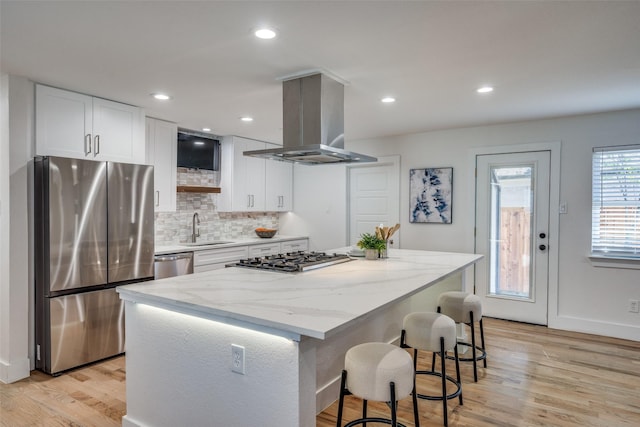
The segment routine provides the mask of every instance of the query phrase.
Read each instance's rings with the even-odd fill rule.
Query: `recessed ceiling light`
[[[381,102],[386,103],[392,103],[396,101],[396,99],[392,97],[385,97],[381,99]]]
[[[196,145],[204,145],[204,142],[202,141],[194,141],[193,144]]]
[[[202,131],[206,132],[210,132],[211,130],[210,128],[206,127],[205,127],[201,129],[203,130]]]
[[[240,120],[246,122],[252,122],[253,120],[253,118],[251,117],[241,117]]]
[[[155,94],[151,94],[155,99],[160,100],[168,100],[172,98],[169,95],[161,93],[153,93]]]
[[[479,93],[489,93],[493,91],[494,89],[493,87],[489,86],[484,86],[477,89],[478,94]]]
[[[276,37],[276,33],[273,29],[267,28],[260,28],[254,32],[255,36],[261,39],[272,39]]]

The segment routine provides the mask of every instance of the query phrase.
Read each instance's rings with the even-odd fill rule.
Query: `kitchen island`
[[[438,293],[447,290],[464,288],[465,270],[480,259],[481,255],[407,250],[390,250],[389,258],[372,261],[362,259],[302,273],[292,274],[233,268],[130,285],[118,288],[121,298],[125,300],[127,393],[127,414],[123,419],[123,426],[173,426],[177,425],[210,426],[314,426],[316,414],[337,398],[344,353],[352,346],[365,341],[398,342],[403,316],[412,311],[433,310]],[[232,344],[244,348],[244,360],[232,357]]]

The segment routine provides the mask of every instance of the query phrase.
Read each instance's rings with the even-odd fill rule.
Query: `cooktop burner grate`
[[[296,252],[244,259],[232,264],[228,264],[227,267],[240,267],[267,270],[268,271],[291,272],[301,272],[324,267],[340,263],[347,262],[351,260],[347,255],[341,254],[328,254],[324,252],[314,252],[298,251]]]

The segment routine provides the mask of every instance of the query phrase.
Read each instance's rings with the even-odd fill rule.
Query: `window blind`
[[[640,145],[624,146],[594,148],[593,153],[592,186],[592,237],[591,252],[595,255],[618,257],[640,258]]]

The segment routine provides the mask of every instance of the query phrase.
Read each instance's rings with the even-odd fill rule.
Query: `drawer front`
[[[218,263],[206,264],[194,267],[194,273],[198,273],[215,270],[222,269],[226,267],[226,266],[229,262],[225,263],[224,262],[222,263]],[[237,260],[234,260],[230,262],[236,261]]]
[[[270,255],[274,255],[280,253],[281,249],[280,243],[274,243],[270,244],[262,244],[249,246],[249,257],[262,257]]]
[[[281,242],[281,251],[284,253],[298,251],[308,251],[308,239],[300,239],[302,240],[297,240]]]
[[[218,264],[224,265],[226,263],[230,263],[248,257],[248,246],[243,246],[241,247],[225,248],[197,251],[196,250],[194,257],[194,272],[199,272],[204,271],[200,267],[205,265]]]

